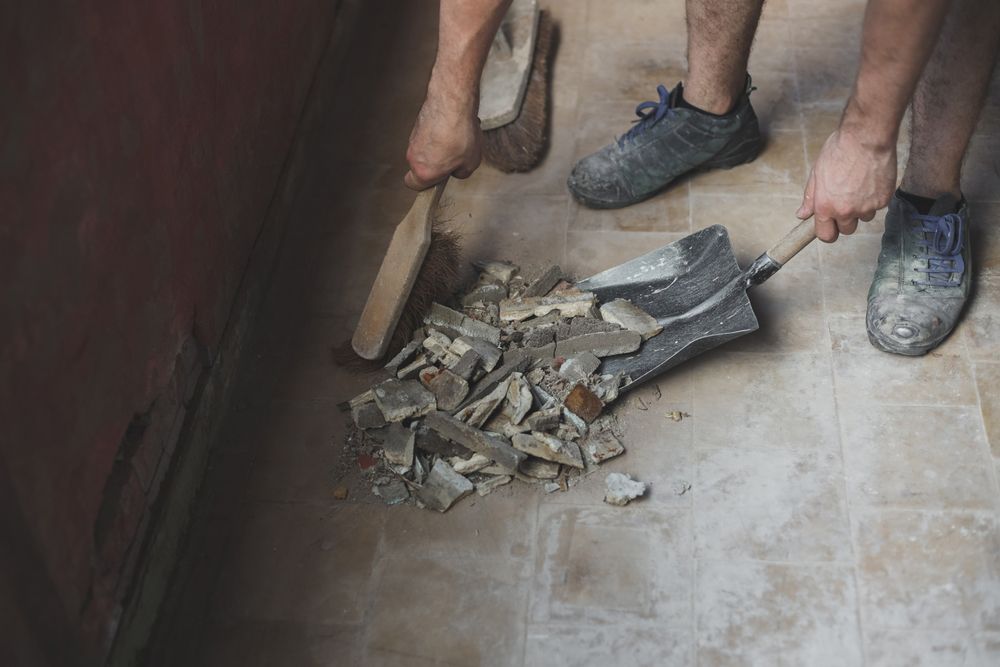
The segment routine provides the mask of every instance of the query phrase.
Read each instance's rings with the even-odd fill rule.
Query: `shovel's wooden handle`
[[[765,253],[775,262],[781,266],[785,264],[816,238],[814,221],[810,219],[800,222],[778,242]]]

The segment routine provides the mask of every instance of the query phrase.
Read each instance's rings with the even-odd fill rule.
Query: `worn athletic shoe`
[[[680,83],[669,93],[663,85],[658,86],[659,102],[645,101],[636,107],[638,119],[630,130],[615,141],[579,161],[568,177],[568,188],[577,200],[590,208],[619,208],[645,200],[663,190],[679,177],[691,171],[733,167],[754,160],[763,148],[763,142],[756,115],[749,102],[749,93],[753,90],[748,76],[746,89],[733,110],[724,116],[715,116],[681,104],[683,87]]]
[[[971,281],[968,210],[964,201],[958,202],[953,196],[943,196],[936,201],[927,215],[922,215],[897,192],[890,202],[877,268],[868,296],[867,327],[871,343],[880,350],[903,355],[922,355],[940,344],[955,326],[969,294]]]

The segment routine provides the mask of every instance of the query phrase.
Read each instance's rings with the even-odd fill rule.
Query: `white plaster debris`
[[[645,483],[632,479],[629,475],[620,473],[610,473],[606,479],[606,493],[604,501],[609,504],[619,506],[625,506],[632,500],[645,494],[647,487]]]

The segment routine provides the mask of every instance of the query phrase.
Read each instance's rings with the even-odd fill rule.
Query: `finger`
[[[404,183],[408,188],[419,191],[425,190],[434,185],[442,179],[423,179],[418,176],[410,169],[404,176]]]
[[[458,179],[466,179],[471,176],[475,169],[471,169],[464,167],[460,167],[454,171],[452,175]]]
[[[802,202],[795,216],[802,220],[807,219],[814,214],[815,175],[811,172],[804,193]]]
[[[838,230],[840,234],[849,235],[853,234],[857,230],[858,224],[858,218],[848,218],[837,221]]]
[[[865,214],[860,217],[860,221],[869,222],[873,220],[875,216],[876,212],[873,210]]]
[[[817,217],[815,223],[816,236],[822,241],[829,243],[836,241],[839,235],[837,223],[833,218],[821,217]]]

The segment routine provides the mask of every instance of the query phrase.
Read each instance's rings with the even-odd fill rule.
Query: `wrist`
[[[877,152],[886,152],[894,150],[897,144],[900,119],[895,118],[893,114],[872,109],[858,100],[856,96],[852,96],[848,101],[840,121],[839,132],[865,147]]]
[[[478,117],[479,95],[479,81],[470,81],[449,72],[447,68],[436,64],[433,69],[428,86],[426,103],[435,109],[439,113],[451,119],[459,121]]]

